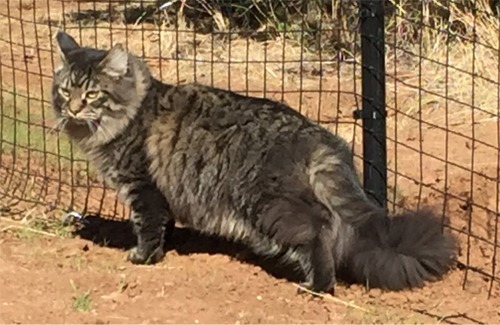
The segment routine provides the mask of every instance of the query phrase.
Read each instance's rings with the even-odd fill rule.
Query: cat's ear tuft
[[[61,58],[64,62],[67,62],[67,57],[70,52],[76,49],[80,48],[80,45],[76,42],[74,38],[68,34],[62,31],[58,31],[55,36],[55,38],[57,42],[58,48]]]
[[[105,73],[113,78],[120,78],[125,76],[128,70],[129,60],[129,56],[127,52],[123,47],[122,44],[118,43],[111,48],[106,55],[103,60],[99,63],[99,67],[103,73]]]

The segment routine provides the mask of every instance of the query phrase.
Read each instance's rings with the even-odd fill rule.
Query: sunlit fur
[[[367,198],[357,177],[350,149],[345,141],[281,103],[265,99],[242,96],[231,92],[195,84],[171,86],[152,78],[145,63],[117,45],[108,51],[80,47],[69,35],[61,32],[56,35],[62,62],[55,72],[53,88],[53,108],[65,132],[87,155],[90,160],[132,209],[131,219],[137,239],[137,245],[127,256],[134,263],[156,262],[163,257],[163,239],[166,228],[176,221],[205,233],[244,243],[261,255],[278,257],[302,271],[308,288],[318,291],[332,291],[336,280],[336,272],[356,282],[395,290],[423,285],[424,281],[438,278],[448,271],[453,264],[456,250],[454,237],[441,233],[441,222],[429,211],[421,211],[390,217]]]

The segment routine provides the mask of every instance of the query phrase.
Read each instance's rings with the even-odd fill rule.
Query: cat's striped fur
[[[174,220],[202,232],[245,243],[259,254],[281,256],[285,261],[300,266],[309,288],[318,291],[330,291],[336,282],[336,270],[356,281],[394,290],[422,285],[424,281],[439,277],[451,267],[455,254],[454,238],[441,232],[440,222],[427,210],[391,218],[367,198],[356,175],[351,152],[345,141],[283,104],[269,100],[242,96],[231,92],[195,84],[175,86],[164,84],[152,77],[146,64],[118,45],[108,51],[80,47],[67,33],[59,32],[56,36],[63,63],[54,73],[53,94],[53,108],[68,135],[87,155],[89,159],[132,208],[132,220],[139,244],[127,255],[133,263],[156,262],[162,258],[164,231]]]

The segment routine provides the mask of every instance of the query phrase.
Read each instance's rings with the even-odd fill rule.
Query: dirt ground
[[[392,207],[415,207],[424,203],[447,216],[446,226],[458,236],[461,246],[458,266],[443,279],[417,290],[400,292],[366,291],[362,286],[339,283],[334,296],[315,297],[297,294],[293,279],[273,263],[254,256],[238,245],[201,236],[179,226],[169,240],[169,250],[161,263],[153,266],[135,266],[125,261],[125,252],[134,239],[126,222],[127,208],[120,205],[112,191],[104,189],[97,178],[63,140],[48,131],[50,114],[47,102],[53,59],[49,38],[62,18],[60,4],[65,3],[65,11],[76,9],[75,2],[48,1],[41,2],[21,1],[0,9],[0,29],[2,132],[0,166],[0,323],[382,323],[500,323],[500,264],[497,259],[498,220],[499,118],[465,109],[452,101],[446,108],[438,97],[425,96],[420,116],[414,112],[396,113],[395,107],[416,106],[419,101],[415,93],[399,86],[397,94],[388,96],[389,117],[388,123],[389,195]],[[256,95],[281,99],[350,141],[360,163],[361,144],[360,127],[351,118],[353,108],[359,105],[359,77],[350,66],[335,67],[332,62],[316,63],[313,55],[279,41],[265,45],[235,39],[231,50],[224,44],[211,45],[212,40],[205,36],[180,37],[168,32],[142,31],[134,26],[119,26],[112,31],[104,24],[101,30],[81,29],[81,39],[91,45],[109,46],[111,39],[127,40],[129,48],[145,56],[157,76],[179,82],[194,80]],[[81,228],[64,227],[57,222],[68,205],[77,211],[100,212],[103,217],[114,216],[116,220],[88,216],[89,226]],[[403,68],[394,79],[411,79],[411,71]],[[170,59],[175,51],[180,60],[159,60],[158,56]],[[252,55],[252,62],[244,64],[248,50]],[[14,117],[21,120],[14,128],[9,123]],[[25,121],[35,125],[26,131]],[[217,63],[208,61],[213,52]],[[193,53],[193,42],[198,44],[198,51]]]
[[[64,239],[38,235],[20,237],[11,234],[1,233],[0,244],[0,320],[4,323],[235,323],[457,323],[499,322],[498,299],[487,300],[483,293],[484,281],[478,277],[471,278],[473,285],[464,290],[460,288],[464,272],[454,271],[443,282],[432,284],[416,292],[384,293],[377,290],[366,292],[359,286],[347,287],[341,284],[336,289],[337,302],[328,296],[323,299],[297,295],[295,286],[286,280],[277,278],[267,273],[259,266],[231,258],[226,245],[179,231],[176,235],[183,238],[175,241],[175,251],[170,251],[164,261],[154,266],[133,266],[124,261],[124,252],[118,249],[98,246],[81,239]],[[85,305],[81,299],[88,294]]]

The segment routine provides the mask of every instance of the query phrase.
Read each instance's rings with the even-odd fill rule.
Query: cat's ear
[[[55,37],[57,42],[58,48],[59,53],[63,62],[67,62],[67,57],[69,53],[73,50],[80,48],[80,45],[76,42],[74,38],[68,34],[62,31],[58,31]]]
[[[119,42],[111,48],[106,55],[102,61],[98,65],[102,72],[113,78],[120,78],[126,75],[128,70],[129,60],[129,56],[127,52]]]

